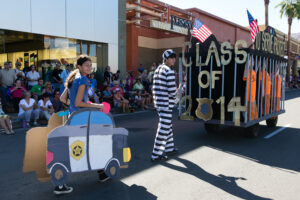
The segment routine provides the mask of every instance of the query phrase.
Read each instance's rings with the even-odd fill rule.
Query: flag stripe
[[[257,34],[259,33],[259,28],[256,20],[254,20],[254,19],[248,10],[247,11],[248,17],[250,29],[250,31],[252,42],[254,42]]]
[[[197,19],[196,18],[193,29],[193,34],[191,34],[203,43],[212,33],[212,31],[210,29]]]

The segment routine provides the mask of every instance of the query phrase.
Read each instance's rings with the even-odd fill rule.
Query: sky
[[[255,20],[257,18],[259,26],[265,24],[264,9],[264,0],[160,0],[160,1],[182,9],[190,8],[195,7],[217,16],[243,26],[249,26],[249,24],[246,10],[247,8]],[[270,0],[269,9],[269,25],[281,31],[282,32],[287,33],[288,31],[287,17],[283,16],[280,18],[279,8],[274,7],[279,4],[282,0]],[[294,19],[292,23],[291,33],[300,33],[300,20]]]

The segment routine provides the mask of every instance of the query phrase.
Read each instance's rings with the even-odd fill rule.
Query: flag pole
[[[250,30],[251,38],[253,42],[251,43],[248,48],[252,48],[252,46],[254,50],[254,47],[253,47],[256,41],[256,35],[259,34],[259,28],[257,21],[257,19],[253,19],[252,15],[250,13],[246,7],[246,9],[247,13],[249,22],[249,26]],[[256,32],[258,29],[258,31],[256,34],[255,32],[254,41],[253,41],[252,34],[252,30],[251,25],[254,20],[256,23],[256,25],[255,23],[257,30],[254,31]]]

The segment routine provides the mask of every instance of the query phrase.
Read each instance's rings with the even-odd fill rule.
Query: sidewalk
[[[8,114],[10,118],[12,123],[13,130],[21,128],[23,128],[22,126],[22,122],[18,120],[18,113],[8,113],[7,116]],[[137,111],[129,113],[121,113],[114,111],[111,113],[113,117],[118,117],[127,115],[131,115],[141,113],[148,112],[152,110],[137,110]],[[45,126],[47,125],[47,121],[43,120],[41,124],[38,126]],[[4,132],[4,130],[0,128],[0,133]]]

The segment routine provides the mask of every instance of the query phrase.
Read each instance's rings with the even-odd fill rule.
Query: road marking
[[[264,139],[268,139],[272,137],[282,131],[290,126],[290,124],[288,124],[275,131],[264,137]]]

